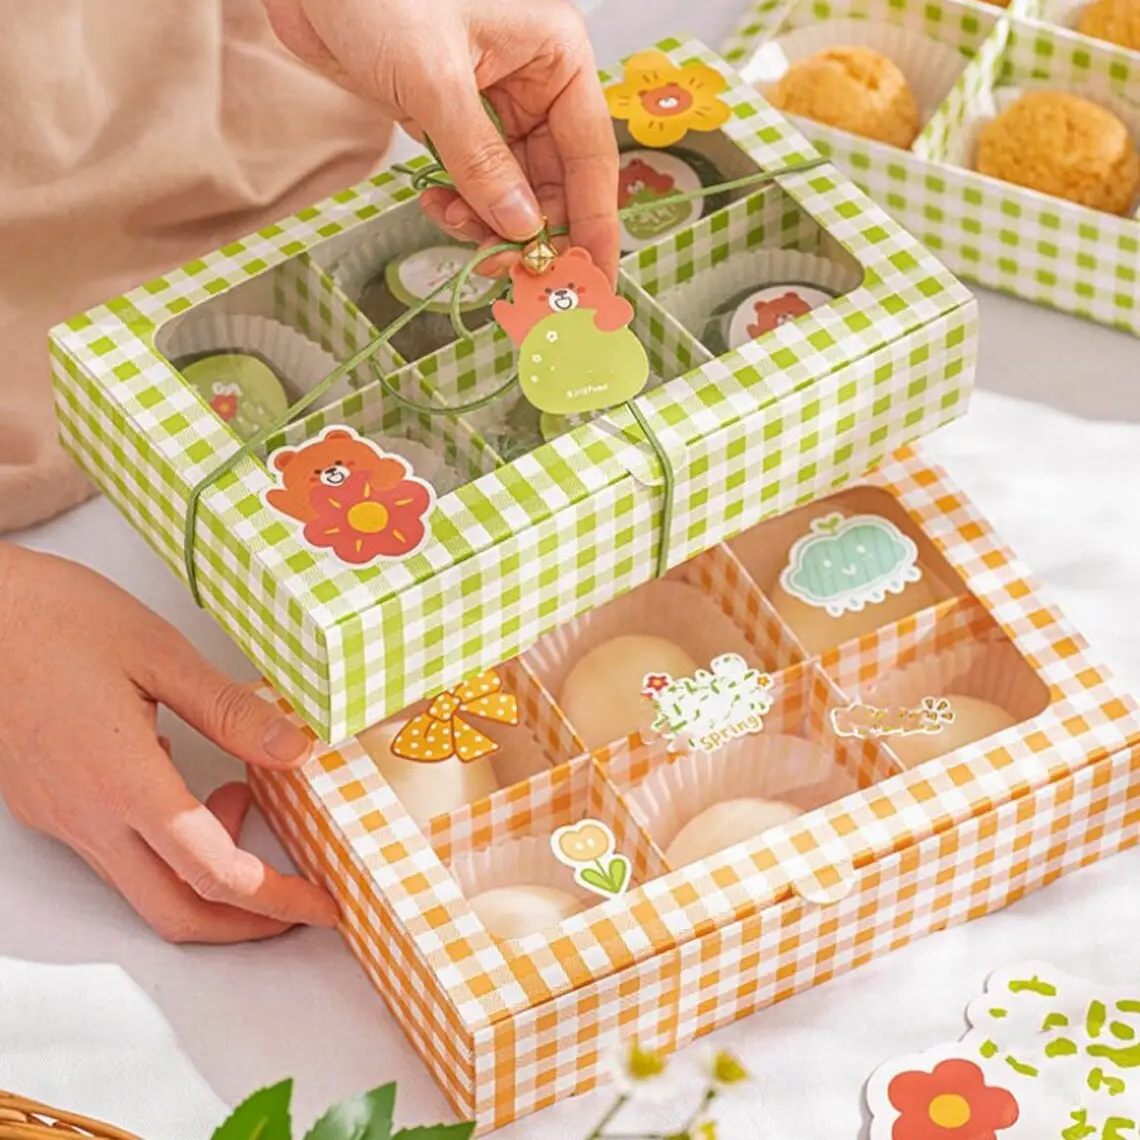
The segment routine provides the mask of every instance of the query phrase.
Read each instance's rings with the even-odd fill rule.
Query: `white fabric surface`
[[[342,944],[329,932],[301,931],[270,944],[224,949],[168,947],[143,929],[128,909],[69,852],[19,829],[0,810],[0,955],[60,967],[46,972],[0,963],[0,1084],[145,1130],[147,1140],[204,1136],[219,1107],[180,1063],[141,994],[149,996],[215,1094],[231,1105],[260,1086],[294,1075],[296,1117],[306,1124],[332,1100],[393,1079],[400,1081],[400,1121],[432,1123],[448,1115],[444,1100]],[[984,295],[981,392],[969,417],[929,442],[927,454],[943,462],[1133,691],[1140,691],[1140,598],[1135,587],[1140,527],[1140,342],[1009,299]],[[1046,958],[1073,974],[1106,981],[1134,980],[1138,973],[1140,850],[1071,876],[994,917],[930,938],[720,1033],[715,1040],[738,1048],[757,1075],[758,1089],[723,1114],[725,1140],[827,1140],[858,1136],[863,1126],[861,1086],[880,1061],[958,1037],[965,1007],[993,968],[1028,958]],[[185,631],[215,661],[240,676],[253,675],[243,657],[193,605],[184,589],[106,503],[97,500],[66,518],[22,536],[27,545],[76,558],[106,572]],[[610,59],[685,26],[712,44],[720,41],[742,7],[741,0],[659,0],[652,4],[610,3],[590,16],[601,58]],[[609,1101],[604,1092],[519,1123],[501,1134],[505,1140],[580,1140]],[[232,763],[178,724],[166,725],[191,787],[203,793],[234,773]],[[250,827],[251,846],[279,863],[282,855],[259,820]],[[108,961],[119,970],[90,968]]]
[[[204,1140],[229,1111],[187,1060],[163,1015],[121,968],[113,965],[55,966],[0,958],[0,1086],[48,1105],[112,1123],[147,1137],[164,1137],[168,1140]]]

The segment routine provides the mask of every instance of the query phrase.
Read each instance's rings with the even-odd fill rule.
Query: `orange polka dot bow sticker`
[[[680,142],[690,130],[708,132],[723,126],[731,116],[731,108],[718,97],[728,86],[726,79],[715,69],[698,61],[677,66],[662,52],[651,51],[633,55],[625,65],[623,81],[606,89],[607,104],[613,118],[627,121],[631,137],[645,147],[664,148]]]
[[[469,763],[499,751],[500,745],[466,721],[461,713],[512,726],[519,724],[518,698],[503,691],[501,678],[495,670],[489,670],[453,689],[437,696],[424,712],[412,718],[397,735],[391,746],[392,754],[404,759],[428,763],[441,762],[457,756],[462,763]]]

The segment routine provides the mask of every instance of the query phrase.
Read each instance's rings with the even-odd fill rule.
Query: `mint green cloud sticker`
[[[789,563],[780,575],[780,584],[787,593],[812,606],[826,610],[834,618],[846,612],[859,612],[869,605],[881,603],[888,594],[900,594],[910,584],[920,580],[923,574],[917,564],[918,552],[916,544],[887,519],[874,515],[843,516],[840,512],[813,521],[810,533],[794,542],[789,554]]]

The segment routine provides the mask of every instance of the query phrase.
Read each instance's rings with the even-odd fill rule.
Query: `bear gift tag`
[[[282,448],[271,455],[270,466],[277,476],[278,485],[264,493],[267,506],[303,524],[302,538],[312,548],[328,550],[349,565],[360,566],[408,557],[418,551],[427,539],[426,520],[436,501],[432,486],[414,476],[408,463],[399,456],[386,453],[375,444],[346,427],[333,427],[298,448]]]
[[[575,247],[558,256],[549,271],[539,276],[520,262],[512,270],[513,298],[494,302],[494,316],[519,349],[519,378],[523,395],[542,412],[561,416],[598,411],[632,400],[644,388],[650,375],[646,351],[628,327],[634,312],[628,300],[618,296],[585,250]]]

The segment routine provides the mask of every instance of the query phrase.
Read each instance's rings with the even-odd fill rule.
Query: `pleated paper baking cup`
[[[1049,704],[1049,694],[1042,680],[1007,640],[985,642],[968,641],[948,651],[922,658],[911,665],[886,675],[859,695],[857,700],[878,708],[917,708],[924,699],[957,695],[985,701],[1004,709],[1019,725],[1038,716]]]
[[[949,139],[945,157],[945,163],[973,171],[977,171],[977,156],[980,134],[985,126],[1011,107],[1023,95],[1030,91],[1065,91],[1097,104],[1116,115],[1128,130],[1134,146],[1140,149],[1140,104],[1135,105],[1120,99],[1082,90],[1075,90],[1042,80],[997,87],[982,93],[968,115]],[[1139,194],[1130,213],[1140,213],[1140,196]],[[1019,190],[1035,193],[1031,188],[1018,186]],[[1067,201],[1055,197],[1055,201]]]
[[[439,498],[457,489],[465,483],[462,476],[447,464],[440,451],[418,442],[402,438],[376,435],[372,437],[373,441],[384,450],[405,459],[411,466],[415,475],[431,485]]]
[[[338,366],[338,361],[318,344],[310,340],[295,328],[270,318],[249,315],[205,312],[185,319],[169,332],[164,342],[164,353],[171,362],[223,352],[245,353],[261,358],[277,375],[290,401],[294,401],[311,390]],[[315,408],[325,406],[351,394],[347,378],[342,378],[316,402]]]
[[[576,883],[571,869],[557,860],[552,851],[549,837],[529,836],[501,841],[479,850],[463,852],[453,857],[449,867],[450,873],[464,896],[469,902],[487,891],[517,887],[537,887],[557,890],[573,898],[581,907],[565,921],[575,922],[584,913],[603,901]],[[517,947],[525,946],[531,939],[548,937],[552,930],[563,926],[565,922],[556,922],[554,926],[508,942]]]
[[[662,295],[661,305],[676,316],[718,356],[790,320],[802,316],[859,287],[864,274],[855,259],[838,252],[833,257],[791,250],[760,250],[730,257],[704,275],[699,290],[692,285]]]
[[[626,635],[644,635],[668,640],[685,652],[698,668],[707,668],[716,657],[734,652],[755,667],[763,667],[743,633],[709,596],[693,586],[666,579],[651,582],[543,636],[526,654],[524,659],[556,701],[562,696],[567,677],[577,662],[604,643]],[[635,699],[645,702],[646,724],[653,719],[651,705],[639,693]],[[668,671],[664,662],[657,671]]]
[[[823,50],[842,47],[863,47],[875,51],[891,60],[905,76],[918,106],[921,125],[925,125],[947,97],[967,65],[967,60],[956,48],[937,41],[914,29],[865,19],[835,19],[792,30],[777,36],[762,45],[742,71],[745,79],[765,95],[793,65]]]
[[[841,789],[832,786],[841,773],[826,746],[796,736],[762,733],[741,739],[714,753],[685,753],[656,769],[625,798],[647,831],[664,852],[688,822],[715,805],[740,798],[782,801],[804,813],[851,789],[846,785]]]

